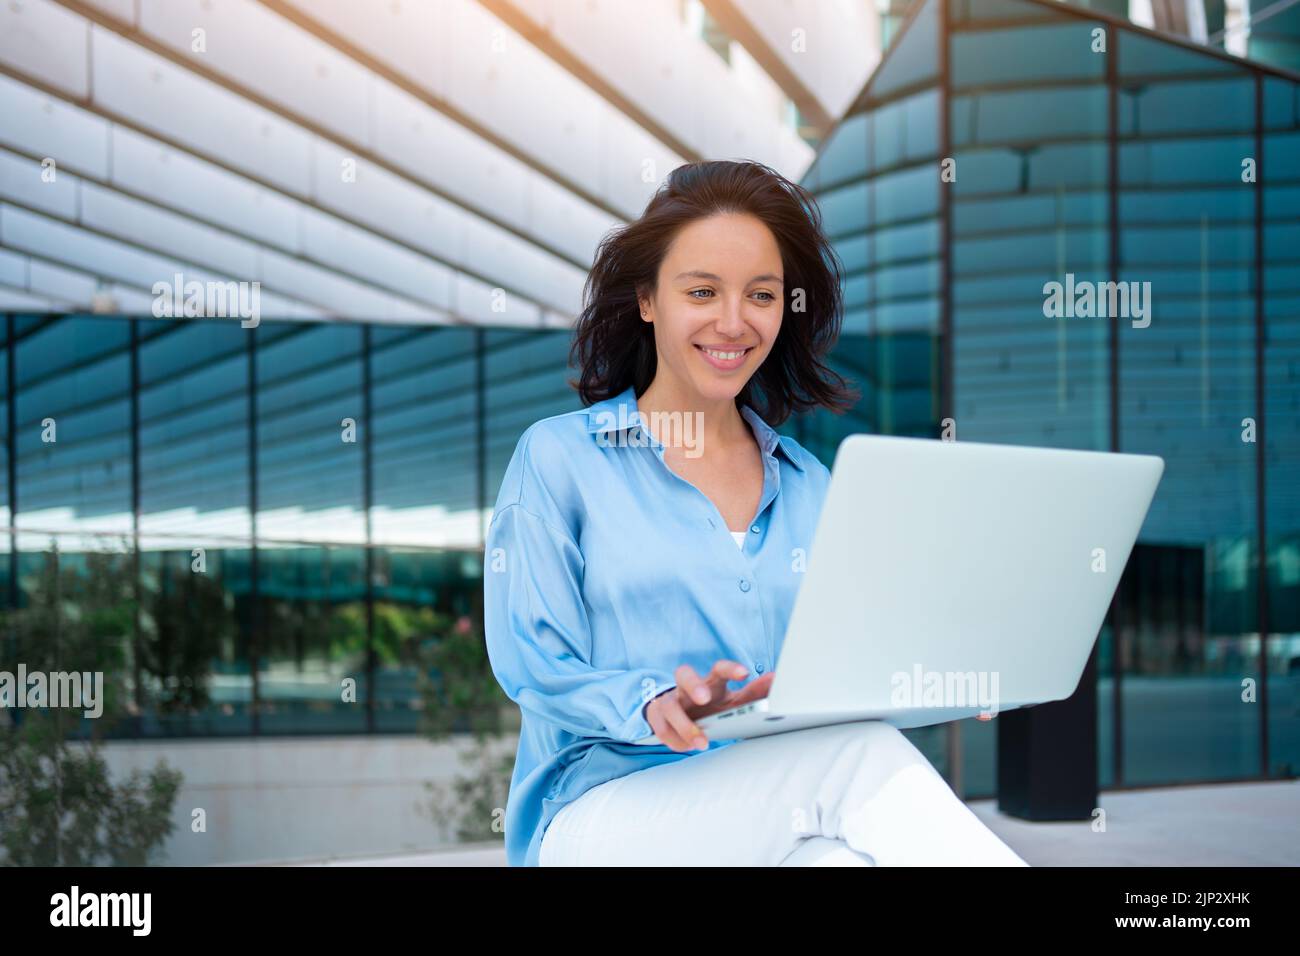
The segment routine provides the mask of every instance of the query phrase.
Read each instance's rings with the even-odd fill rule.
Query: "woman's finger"
[[[727,681],[742,680],[748,673],[748,669],[736,661],[727,659],[722,659],[715,662],[709,673],[708,682],[712,694],[710,700],[727,695]]]
[[[656,698],[647,709],[647,718],[655,737],[664,745],[675,751],[683,750],[684,745],[678,733],[672,726],[664,714],[664,710],[669,693]]]
[[[774,672],[770,672],[757,678],[728,697],[726,701],[728,709],[756,700],[765,698],[769,694],[771,684],[774,677]]]
[[[703,732],[686,712],[676,694],[670,693],[660,698],[663,702],[659,709],[660,715],[664,718],[667,728],[675,739],[674,743],[664,740],[672,749],[682,752],[694,748],[707,749],[708,742]],[[703,747],[699,744],[703,740]]]
[[[675,673],[676,682],[680,692],[684,694],[687,700],[700,704],[707,704],[713,697],[712,689],[688,664],[682,664],[677,669]]]

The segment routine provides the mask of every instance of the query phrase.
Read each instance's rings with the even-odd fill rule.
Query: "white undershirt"
[[[739,532],[735,531],[730,532],[737,544],[738,548],[743,549],[745,541],[746,532],[742,531]]]

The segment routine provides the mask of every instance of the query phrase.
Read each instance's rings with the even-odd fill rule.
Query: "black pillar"
[[[1038,821],[1087,820],[1098,805],[1097,680],[1098,649],[1095,644],[1075,694],[1067,699],[1001,713],[995,718],[998,726],[997,767],[998,807],[1001,812],[1028,820]]]

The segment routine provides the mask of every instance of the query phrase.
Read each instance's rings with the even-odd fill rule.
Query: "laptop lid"
[[[853,434],[841,443],[769,696],[773,711],[825,713],[921,705],[955,707],[954,717],[1068,698],[1076,688],[1165,466],[1155,456]]]

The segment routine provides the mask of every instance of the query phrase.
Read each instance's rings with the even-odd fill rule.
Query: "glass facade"
[[[568,331],[264,321],[249,331],[230,319],[163,320],[101,315],[48,316],[7,314],[3,376],[3,504],[14,515],[2,547],[11,607],[23,609],[48,591],[51,561],[71,580],[112,579],[121,615],[130,716],[105,735],[127,737],[414,732],[418,725],[418,644],[454,621],[479,626],[483,537],[504,471],[522,430],[538,418],[580,407],[568,367]],[[937,404],[932,372],[938,348],[931,333],[904,330],[880,335],[846,334],[834,358],[834,365],[863,389],[863,400],[851,414],[791,420],[784,428],[828,457],[849,431],[923,434]],[[356,683],[355,701],[339,692],[349,678]]]
[[[1300,71],[1300,8],[1283,0],[1247,0],[1246,6],[1249,12],[1251,22],[1248,43],[1248,52],[1251,59],[1287,68],[1296,71]]]
[[[10,607],[22,609],[49,591],[51,560],[62,572],[60,582],[109,575],[119,584],[130,717],[106,734],[113,737],[414,732],[418,725],[414,643],[458,622],[479,620],[483,529],[502,473],[521,430],[540,415],[579,405],[566,380],[568,333],[265,321],[249,331],[226,319],[163,320],[99,315],[4,315],[2,499],[9,516],[2,554]],[[356,683],[354,700],[340,692],[349,678]]]
[[[908,420],[905,431],[940,437],[945,423],[956,439],[1158,454],[1167,468],[1099,642],[1099,771],[1103,787],[1293,775],[1300,743],[1300,473],[1300,361],[1300,86],[1292,77],[1151,35],[1087,9],[1031,0],[927,0],[915,8],[867,88],[825,145],[804,183],[817,195],[847,266],[856,328],[881,336],[903,329],[937,344],[938,409]],[[995,728],[974,720],[961,722],[962,783],[968,795],[993,793]]]

